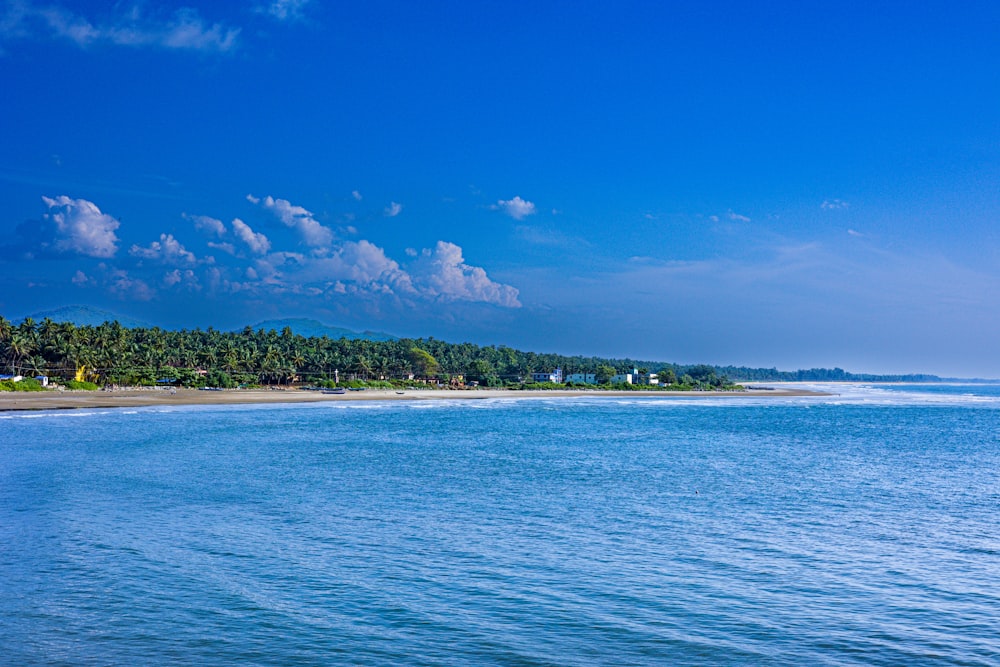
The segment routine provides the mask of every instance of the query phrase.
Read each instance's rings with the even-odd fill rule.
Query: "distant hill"
[[[38,323],[47,318],[57,322],[70,322],[78,326],[98,326],[106,322],[118,321],[124,328],[150,328],[151,324],[131,318],[122,316],[113,312],[82,305],[71,305],[47,311],[41,311],[28,316]]]
[[[266,320],[250,327],[255,330],[259,329],[281,331],[286,327],[290,328],[293,333],[306,337],[319,337],[326,336],[331,339],[345,338],[350,339],[361,339],[375,341],[389,341],[398,340],[398,337],[382,332],[365,331],[359,332],[344,328],[330,326],[313,319],[301,318]]]

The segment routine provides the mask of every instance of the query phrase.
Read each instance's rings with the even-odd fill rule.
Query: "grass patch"
[[[64,385],[67,389],[74,390],[84,390],[93,391],[99,389],[98,385],[94,383],[86,381],[69,380],[64,383]]]
[[[45,391],[40,382],[32,378],[26,378],[16,382],[9,380],[0,380],[0,391],[30,392],[41,391]]]

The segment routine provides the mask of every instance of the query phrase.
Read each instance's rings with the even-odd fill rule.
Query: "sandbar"
[[[665,391],[631,391],[570,389],[564,390],[519,390],[485,389],[452,390],[440,389],[417,389],[397,390],[371,389],[334,394],[298,389],[243,389],[208,391],[194,389],[132,388],[85,391],[0,392],[0,412],[9,411],[114,408],[183,405],[222,405],[351,401],[510,399],[535,398],[592,397],[629,397],[685,399],[824,396],[828,394],[808,390],[777,387],[734,392],[692,391],[673,392]]]

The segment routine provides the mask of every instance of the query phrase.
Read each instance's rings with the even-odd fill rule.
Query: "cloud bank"
[[[272,196],[258,198],[251,195],[246,198],[292,230],[307,249],[284,248],[237,217],[228,225],[214,216],[181,214],[202,236],[205,247],[225,252],[222,260],[190,250],[173,232],[162,232],[150,244],[132,244],[121,261],[78,267],[68,281],[80,288],[99,288],[118,298],[148,300],[175,290],[202,291],[223,298],[237,293],[252,298],[294,295],[307,299],[340,300],[350,297],[378,309],[380,303],[403,311],[431,303],[475,303],[507,308],[521,308],[517,288],[491,280],[484,268],[466,263],[461,246],[441,240],[432,248],[407,251],[403,265],[388,255],[384,248],[368,240],[339,240],[306,208]],[[48,208],[24,256],[41,257],[66,254],[111,260],[117,255],[119,222],[90,202],[62,196],[42,199]]]
[[[58,5],[37,5],[30,2],[9,2],[0,24],[0,37],[6,40],[40,38],[48,37],[67,40],[82,48],[103,44],[138,48],[143,47],[156,47],[164,49],[222,53],[233,51],[237,47],[240,28],[227,26],[221,23],[207,23],[195,9],[180,8],[167,17],[146,15],[141,4],[136,4],[126,11],[119,11],[102,21],[94,20]]]

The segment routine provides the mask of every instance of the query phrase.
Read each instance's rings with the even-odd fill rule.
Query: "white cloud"
[[[43,215],[43,219],[55,226],[51,231],[51,238],[42,242],[58,252],[72,252],[93,257],[108,258],[116,255],[118,239],[114,231],[120,226],[119,221],[101,211],[94,203],[81,199],[72,199],[65,195],[54,198],[41,197],[50,212]]]
[[[247,195],[247,200],[252,203],[261,205],[272,212],[283,223],[287,226],[296,229],[305,243],[312,247],[324,247],[330,245],[334,237],[332,231],[315,220],[313,213],[303,207],[291,204],[288,200],[274,198],[267,196],[262,200],[251,195]]]
[[[174,269],[176,270],[166,273],[163,279],[163,282],[165,286],[169,287],[174,285],[181,281],[181,274],[179,269]]]
[[[409,268],[414,284],[426,295],[447,300],[459,300],[490,303],[501,306],[514,308],[522,306],[518,298],[518,290],[511,286],[494,282],[488,277],[484,269],[465,264],[460,246],[449,242],[439,241],[433,250],[425,249]]]
[[[169,287],[180,285],[192,291],[197,291],[201,289],[200,283],[197,277],[193,271],[189,269],[185,270],[175,269],[173,271],[167,272],[164,276],[162,281],[164,286]]]
[[[353,198],[357,201],[361,201],[363,197],[362,197],[361,193],[357,190],[353,190],[351,194]]]
[[[483,269],[465,264],[460,247],[452,243],[438,242],[435,248],[419,252],[407,248],[407,255],[414,258],[407,270],[386,254],[384,249],[366,240],[341,242],[322,257],[312,254],[276,252],[259,257],[234,280],[224,282],[225,290],[251,292],[260,290],[309,296],[353,295],[363,297],[391,297],[411,300],[416,299],[479,302],[514,308],[521,306],[516,288],[492,281]]]
[[[146,301],[152,299],[155,293],[146,282],[140,279],[131,277],[125,270],[114,268],[102,263],[97,267],[104,272],[104,283],[109,292],[119,298]]]
[[[821,208],[825,210],[834,210],[845,209],[849,207],[849,203],[845,201],[838,199],[833,199],[831,200],[824,200],[821,205]]]
[[[232,225],[234,235],[246,244],[251,251],[256,254],[265,254],[271,249],[271,243],[263,233],[255,233],[248,225],[238,218],[233,220]]]
[[[72,283],[77,285],[82,286],[86,285],[93,281],[81,270],[77,270],[71,280]]]
[[[208,216],[198,215],[190,215],[185,213],[181,216],[187,220],[191,221],[198,230],[205,231],[216,236],[221,237],[226,234],[226,228],[224,223],[220,220]]]
[[[495,210],[501,210],[511,217],[517,220],[521,220],[527,216],[532,215],[536,213],[536,208],[534,203],[523,199],[519,196],[515,196],[512,200],[500,200],[492,208]]]
[[[287,294],[335,298],[339,295],[352,295],[367,299],[369,307],[376,303],[371,298],[391,297],[398,304],[413,304],[415,300],[462,301],[487,303],[508,307],[520,307],[517,288],[492,281],[482,268],[465,264],[460,246],[441,241],[434,248],[418,252],[411,248],[405,249],[412,269],[403,268],[379,246],[367,240],[348,241],[335,239],[332,231],[319,223],[309,209],[269,196],[260,198],[250,194],[245,199],[268,210],[285,225],[297,230],[311,250],[301,252],[271,251],[272,244],[264,234],[255,233],[243,220],[234,219],[230,226],[232,233],[256,255],[250,266],[224,268],[208,275],[214,276],[207,283],[211,289],[221,288],[229,292]],[[187,216],[197,225],[215,233],[227,226],[218,221]],[[145,249],[135,248],[133,254],[153,257],[163,242]],[[233,253],[233,246],[211,241],[208,246]],[[396,202],[392,202],[385,215],[397,215],[403,207]],[[178,284],[180,273],[169,273],[163,283]]]
[[[740,222],[751,222],[751,218],[734,212],[733,210],[728,210],[728,218],[733,221]]]
[[[391,202],[389,206],[384,209],[384,215],[388,217],[395,217],[401,213],[402,209],[402,205],[396,202]]]
[[[280,21],[300,19],[303,17],[303,9],[309,4],[311,0],[275,0],[268,5],[259,8],[258,12],[267,14]]]
[[[356,242],[350,241],[345,243],[328,257],[312,259],[302,272],[302,277],[312,282],[350,281],[379,292],[398,291],[409,293],[414,292],[409,275],[401,270],[398,263],[387,256],[382,248],[366,240]]]
[[[165,19],[144,16],[139,5],[133,5],[129,11],[119,12],[108,21],[99,23],[59,6],[35,7],[28,2],[14,3],[1,25],[3,37],[29,38],[40,32],[47,36],[69,40],[81,47],[104,43],[133,47],[150,47],[207,52],[227,52],[236,48],[240,29],[226,26],[220,23],[208,24],[194,9],[181,8]]]
[[[130,255],[145,259],[160,261],[166,263],[182,263],[193,264],[197,261],[195,255],[186,249],[170,234],[161,234],[159,241],[152,242],[148,247],[132,246],[129,251]]]
[[[208,246],[214,249],[220,250],[230,255],[235,255],[236,253],[235,247],[231,243],[223,242],[208,242]]]

